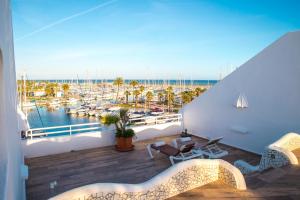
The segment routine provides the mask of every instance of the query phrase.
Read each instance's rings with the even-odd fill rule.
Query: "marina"
[[[117,113],[122,108],[128,109],[131,122],[137,124],[144,124],[151,123],[153,117],[176,114],[183,104],[190,102],[193,98],[198,96],[218,81],[212,80],[179,81],[173,80],[166,81],[160,80],[124,80],[120,77],[115,80],[79,80],[75,81],[67,80],[46,81],[36,80],[26,80],[23,75],[23,79],[18,81],[18,87],[20,107],[27,116],[30,128],[40,128],[58,126],[65,126],[77,124],[93,123],[97,123],[101,124],[101,119],[104,115]],[[117,83],[119,78],[121,82]]]

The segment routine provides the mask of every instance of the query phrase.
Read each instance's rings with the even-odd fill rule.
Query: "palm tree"
[[[45,88],[45,92],[47,96],[51,96],[54,97],[56,95],[57,85],[58,87],[57,83],[48,83]]]
[[[185,91],[181,93],[181,97],[183,105],[184,104],[186,104],[192,101],[193,99],[193,92],[189,91]]]
[[[70,87],[69,84],[66,83],[62,85],[62,88],[64,92],[64,96],[66,96],[67,98]]]
[[[53,83],[54,96],[57,96],[57,92],[59,87],[58,84],[59,83]]]
[[[164,96],[165,95],[161,92],[159,92],[158,95],[159,103],[161,104]]]
[[[196,96],[198,97],[201,93],[202,89],[199,87],[197,87],[197,89],[196,87],[194,91],[195,95]]]
[[[148,103],[148,108],[150,108],[150,102],[152,101],[153,97],[153,93],[150,91],[149,90],[146,94],[146,100]]]
[[[140,99],[141,97],[141,101],[142,103],[143,93],[145,89],[145,88],[142,84],[139,88],[141,95]]]
[[[26,80],[25,83],[26,84],[27,96],[30,96],[34,91],[34,81]]]
[[[195,96],[197,96],[197,97],[202,93],[206,91],[206,88],[202,88],[198,87],[196,89],[195,87],[194,93],[195,91]]]
[[[172,86],[169,86],[166,91],[167,92],[166,96],[167,95],[168,111],[170,112],[172,104],[173,104],[174,100],[174,95]]]
[[[128,99],[129,95],[131,95],[130,91],[126,90],[124,93],[126,97],[126,104],[128,104]]]
[[[117,90],[116,101],[117,104],[119,94],[119,90],[120,86],[122,86],[124,82],[122,77],[118,77],[114,80],[113,85],[117,86]]]
[[[131,80],[133,81],[130,81],[129,85],[132,86],[132,92],[133,98],[134,100],[134,96],[133,92],[135,89],[135,87],[140,83],[136,80]]]
[[[133,94],[135,101],[135,110],[137,107],[138,97],[140,94],[140,90],[135,90],[134,89]]]

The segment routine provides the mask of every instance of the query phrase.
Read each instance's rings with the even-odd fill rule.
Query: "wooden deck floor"
[[[26,183],[27,199],[38,200],[46,199],[63,192],[84,185],[100,182],[127,183],[140,183],[145,181],[156,175],[170,166],[170,161],[163,155],[157,154],[154,160],[150,159],[145,148],[147,144],[153,142],[154,140],[139,142],[135,144],[135,151],[123,153],[115,151],[113,147],[105,147],[85,150],[35,158],[26,159],[26,163],[29,167],[29,178]],[[247,177],[247,183],[249,190],[241,192],[217,183],[207,185],[207,186],[195,189],[177,196],[171,199],[177,200],[189,198],[196,199],[203,197],[210,199],[243,198],[269,198],[271,194],[279,198],[281,193],[285,197],[290,194],[299,197],[300,191],[300,169],[291,167],[284,167],[286,168],[267,171],[266,173],[254,175]],[[260,157],[257,155],[224,145],[220,146],[230,152],[224,159],[232,163],[236,160],[243,159],[253,164],[258,164]],[[156,139],[157,140],[163,140],[169,143],[175,136]],[[50,183],[54,181],[58,182],[56,189],[50,189]],[[200,143],[205,143],[206,140],[199,138],[193,138]],[[292,178],[297,176],[297,182]],[[284,179],[280,176],[285,173]],[[274,182],[274,178],[279,177]]]

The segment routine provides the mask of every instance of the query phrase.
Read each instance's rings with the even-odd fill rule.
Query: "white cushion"
[[[155,142],[154,145],[158,147],[159,146],[161,146],[167,144],[163,141],[157,141],[159,142]]]
[[[191,137],[184,137],[183,138],[179,138],[177,139],[181,142],[187,142],[192,140]]]

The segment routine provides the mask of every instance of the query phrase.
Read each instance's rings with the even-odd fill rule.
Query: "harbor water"
[[[39,128],[55,126],[60,126],[78,124],[88,123],[99,122],[99,118],[93,117],[89,117],[85,116],[83,117],[79,117],[76,115],[71,115],[66,113],[66,107],[50,108],[42,106],[38,106],[40,107],[35,107],[27,111],[30,128]]]

